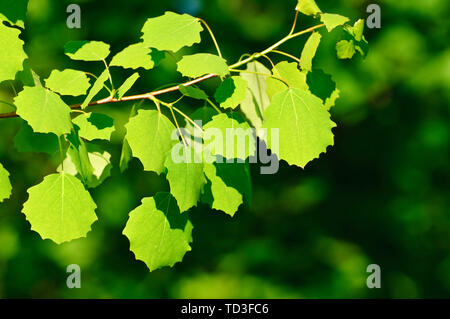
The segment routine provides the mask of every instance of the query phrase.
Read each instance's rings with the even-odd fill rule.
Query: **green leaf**
[[[350,26],[346,25],[344,28],[345,32],[346,32],[342,40],[337,43],[336,48],[339,59],[351,59],[357,50],[364,58],[368,52],[368,43],[364,37],[363,33],[364,29],[364,19],[359,19],[361,20],[356,21],[354,25]]]
[[[62,95],[69,95],[74,96],[85,95],[90,85],[89,79],[84,72],[70,69],[66,69],[62,71],[56,70],[52,71],[48,79],[45,80],[46,87],[51,90]]]
[[[146,171],[153,171],[159,174],[164,170],[164,162],[167,154],[178,141],[171,138],[172,133],[176,128],[167,117],[157,111],[151,110],[139,110],[137,115],[131,118],[129,122],[126,126],[127,131],[126,138],[132,150],[133,156],[138,158],[142,163]]]
[[[84,180],[87,187],[92,188],[98,187],[104,180],[110,176],[112,167],[110,160],[112,156],[107,152],[102,150],[94,145],[86,145],[86,150],[87,160],[89,163],[90,171],[88,179]],[[83,178],[78,170],[80,166],[79,157],[75,154],[69,151],[64,161],[64,173],[84,179]],[[58,172],[62,172],[62,166],[58,167]]]
[[[69,159],[63,163],[69,162],[68,166],[64,165],[64,172],[67,168],[69,173],[70,171],[72,175],[77,175],[76,172],[78,172],[80,178],[84,184],[88,186],[95,180],[93,172],[95,171],[90,161],[88,152],[87,147],[84,141],[80,137],[78,133],[78,128],[77,127],[70,133],[72,134],[67,135],[67,139],[70,143],[69,147],[67,151],[67,156]],[[62,166],[60,171],[63,171]]]
[[[248,84],[246,97],[241,103],[240,109],[245,115],[247,119],[251,122],[254,127],[260,127],[262,124],[263,115],[264,111],[270,102],[269,98],[266,92],[267,88],[266,80],[267,76],[251,73],[242,73],[241,76]],[[255,61],[247,64],[246,71],[271,75],[271,72],[264,65],[259,62]]]
[[[23,212],[31,225],[31,229],[39,233],[42,239],[50,239],[58,244],[85,236],[91,229],[91,225],[98,219],[95,213],[96,205],[89,194],[78,179],[68,174],[62,173],[45,176],[47,177],[39,184],[28,189],[29,197],[23,208]]]
[[[147,70],[151,69],[156,65],[165,57],[165,53],[157,50],[148,48],[142,43],[137,43],[129,46],[124,49],[113,57],[111,61],[110,66],[120,66],[126,68],[137,69],[141,67]]]
[[[167,169],[167,179],[169,183],[171,194],[175,197],[181,212],[186,211],[192,207],[195,206],[201,195],[206,180],[203,173],[203,165],[201,155],[196,154],[193,147],[186,147],[181,143],[177,145],[179,150],[175,155],[172,151],[170,154],[169,152],[165,162],[165,166]]]
[[[132,151],[126,138],[123,139],[121,154],[119,165],[121,173],[122,173],[128,169],[128,164],[129,162],[132,158]]]
[[[337,87],[333,92],[330,97],[327,98],[324,105],[326,110],[329,111],[335,104],[340,95],[340,91]]]
[[[64,48],[65,50],[65,54],[74,60],[93,61],[101,61],[105,59],[109,55],[110,51],[110,45],[100,41],[71,41],[66,44]]]
[[[161,16],[148,19],[142,29],[143,34],[142,38],[145,46],[155,48],[162,51],[167,50],[175,52],[183,47],[192,45],[201,42],[200,33],[203,29],[199,19],[186,14],[181,15],[173,12],[165,12],[165,14]]]
[[[23,63],[27,56],[23,50],[23,46],[24,42],[19,38],[20,30],[13,28],[8,27],[0,21],[0,62],[1,60],[0,69],[0,83],[6,80],[13,80],[15,76],[18,71],[23,70]]]
[[[139,77],[139,73],[135,72],[124,82],[118,90],[117,93],[117,98],[120,99],[125,95],[128,90],[132,87]]]
[[[202,90],[198,88],[193,86],[189,86],[179,85],[179,91],[185,96],[196,99],[201,100],[206,100],[208,99],[208,95]]]
[[[9,172],[3,167],[1,163],[0,164],[0,203],[9,198],[11,194],[12,188],[9,177]]]
[[[152,271],[167,266],[171,267],[176,263],[181,261],[186,253],[191,250],[192,234],[193,226],[189,220],[187,213],[181,214],[175,199],[170,193],[157,193],[154,197],[142,199],[142,204],[131,212],[123,233],[130,240],[130,250],[135,254],[136,259],[144,261],[150,271]]]
[[[105,69],[102,73],[96,80],[90,90],[87,96],[81,106],[82,109],[86,108],[92,100],[104,87],[104,83],[108,80],[109,74],[107,69]]]
[[[216,162],[204,164],[204,173],[208,180],[204,193],[202,197],[202,201],[210,205],[214,209],[222,211],[231,216],[235,214],[245,198],[247,202],[251,203],[252,191],[250,172],[248,163],[226,163],[223,158],[217,157],[217,161],[224,161],[221,163]]]
[[[24,61],[23,66],[23,70],[18,72],[15,77],[25,86],[42,86],[42,84],[39,75],[38,75],[30,68],[29,64],[29,60],[28,59]]]
[[[283,61],[277,64],[276,64],[272,71],[274,76],[276,76],[282,79],[289,84],[289,87],[298,88],[304,90],[309,90],[308,86],[306,82],[306,72],[301,72],[298,68],[298,63]],[[268,77],[266,80],[267,87],[266,91],[270,99],[276,94],[283,91],[287,89],[288,87],[284,82],[272,77]]]
[[[28,0],[2,0],[0,3],[0,21],[7,21],[13,25],[20,26],[18,27],[24,28],[24,23],[26,16]]]
[[[329,32],[330,32],[335,28],[338,26],[343,25],[350,20],[346,17],[338,14],[322,13],[321,16],[320,20],[324,23],[328,31]]]
[[[332,94],[336,88],[336,84],[333,80],[331,75],[327,74],[320,69],[313,69],[313,72],[308,72],[307,77],[307,83],[310,89],[310,92],[316,96],[322,99],[324,103]]]
[[[311,71],[312,69],[312,59],[314,58],[322,36],[317,32],[313,32],[308,39],[302,51],[300,61],[300,66],[302,70]]]
[[[132,158],[132,151],[126,138],[125,136],[123,139],[121,154],[119,164],[120,169],[121,173],[128,169],[128,164],[129,162]],[[137,104],[134,104],[131,109],[129,117],[129,119],[137,114],[136,108]]]
[[[357,20],[353,26],[354,27],[348,26],[346,26],[345,30],[354,37],[355,40],[358,41],[358,42],[363,40],[363,33],[365,25],[365,23],[364,19],[361,19]]]
[[[104,114],[98,113],[84,113],[74,118],[73,123],[80,128],[78,133],[80,137],[90,141],[97,139],[110,140],[112,134],[115,130],[114,124],[114,120],[110,117]]]
[[[203,136],[204,140],[204,148],[213,155],[219,155],[229,159],[238,159],[245,160],[250,156],[254,155],[256,146],[253,131],[243,117],[238,112],[232,112],[228,113],[224,113],[214,116],[213,119],[204,126],[204,132]]]
[[[225,79],[218,88],[214,96],[217,102],[220,103],[221,107],[226,109],[227,108],[235,109],[246,97],[248,84],[244,79],[238,76],[232,76],[232,77]]]
[[[306,15],[316,15],[320,13],[321,13],[321,11],[314,0],[298,0],[298,4],[296,8],[296,10],[301,12]]]
[[[53,154],[59,151],[59,147],[58,138],[55,134],[51,133],[46,134],[44,133],[34,133],[32,129],[24,120],[21,127],[14,139],[14,144],[17,151],[22,152],[40,152],[44,153]]]
[[[346,40],[342,40],[338,42],[337,41],[336,47],[337,55],[339,59],[351,59],[355,53],[355,45],[353,40],[348,41]]]
[[[306,164],[326,151],[327,146],[333,145],[333,135],[331,129],[336,126],[330,119],[330,115],[325,109],[320,99],[308,92],[296,88],[292,88],[280,93],[276,94],[273,98],[271,103],[265,112],[265,121],[262,127],[268,129],[267,135],[265,139],[269,148],[278,155],[279,158],[284,160],[291,165],[296,165],[303,168]],[[279,138],[272,137],[272,133],[270,129],[279,129]]]
[[[70,132],[72,125],[70,117],[70,108],[58,95],[42,87],[25,87],[23,91],[21,91],[15,99],[14,103],[17,107],[17,114],[25,120],[26,120],[36,133],[53,133],[59,136]]]
[[[188,55],[184,56],[177,64],[178,66],[177,70],[183,75],[187,77],[194,78],[211,73],[215,74],[219,76],[224,76],[229,74],[228,65],[224,59],[216,55],[205,53],[197,53],[199,54]]]

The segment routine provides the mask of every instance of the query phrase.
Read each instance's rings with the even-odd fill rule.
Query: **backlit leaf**
[[[32,187],[28,190],[29,197],[23,208],[23,212],[31,225],[31,229],[39,233],[43,239],[49,238],[58,244],[78,238],[83,237],[91,230],[91,224],[97,220],[95,212],[96,206],[89,193],[78,179],[68,174],[63,173],[47,175],[40,184]]]
[[[110,140],[111,134],[115,131],[114,122],[112,118],[104,114],[98,113],[84,113],[73,119],[73,124],[79,127],[78,133],[80,137],[90,141],[97,139]]]
[[[183,47],[192,45],[201,42],[200,33],[203,29],[199,19],[186,14],[181,15],[173,12],[165,12],[164,15],[157,17],[148,19],[145,23],[142,29],[143,35],[142,37],[144,45],[147,47],[155,48],[159,50],[167,50],[175,52]]]
[[[318,47],[320,43],[321,37],[320,33],[316,32],[313,32],[308,39],[302,51],[300,61],[300,66],[302,70],[311,71],[312,69],[312,60],[314,57],[316,53]]]
[[[89,79],[84,72],[70,69],[66,69],[62,71],[56,70],[52,71],[48,79],[45,80],[45,84],[47,88],[53,91],[62,95],[66,95],[77,96],[86,94],[87,90],[90,86]]]
[[[320,13],[321,13],[321,11],[314,0],[298,0],[298,3],[296,9],[306,15],[316,15]]]
[[[144,261],[150,271],[152,271],[167,266],[171,267],[176,263],[181,261],[186,253],[191,250],[193,224],[189,221],[187,213],[181,214],[174,197],[168,193],[157,193],[154,197],[142,199],[142,204],[131,212],[123,233],[130,240],[130,250],[135,254],[136,259]]]
[[[268,129],[266,140],[268,147],[273,151],[278,148],[277,154],[279,158],[284,160],[291,165],[296,165],[303,168],[309,162],[324,152],[329,145],[333,145],[333,135],[331,130],[336,124],[330,120],[330,115],[325,109],[321,100],[317,97],[306,91],[295,88],[292,88],[275,95],[265,113],[265,121],[262,127]],[[272,136],[270,129],[279,129],[279,139]]]
[[[320,18],[323,23],[324,23],[326,27],[329,32],[331,31],[338,26],[343,25],[350,20],[346,17],[338,14],[322,13]]]
[[[104,84],[108,79],[108,70],[105,69],[102,73],[96,80],[90,90],[87,96],[81,106],[82,109],[86,108],[95,96],[104,88]]]
[[[142,163],[146,171],[153,171],[159,174],[164,170],[164,162],[167,154],[178,140],[171,140],[171,134],[176,128],[166,116],[154,110],[139,110],[137,115],[131,118],[129,122],[126,126],[127,131],[126,138],[131,148],[134,157],[137,157]]]
[[[260,127],[262,124],[263,115],[265,108],[269,105],[270,101],[266,92],[267,88],[266,80],[268,76],[260,75],[265,74],[271,75],[271,72],[262,63],[255,61],[247,64],[246,70],[250,72],[255,72],[260,74],[248,73],[242,73],[241,76],[248,84],[246,97],[241,103],[240,109],[245,115],[247,119],[251,122],[254,127]]]
[[[70,132],[72,125],[70,117],[70,108],[58,95],[42,87],[25,87],[23,91],[21,91],[15,99],[14,103],[17,107],[17,114],[25,120],[26,120],[36,133],[53,133],[59,136]]]
[[[151,69],[161,61],[165,56],[164,52],[158,51],[147,47],[142,43],[137,43],[129,46],[124,49],[113,57],[111,61],[110,66],[120,66],[124,68],[137,69],[141,67],[147,70]]]
[[[289,87],[302,89],[303,90],[308,90],[308,86],[306,82],[306,72],[301,72],[298,68],[298,63],[283,61],[277,64],[276,64],[272,71],[273,75],[279,78],[268,77],[266,81],[267,87],[266,91],[270,98],[271,98],[276,94],[285,90],[288,88],[287,84],[289,84]],[[283,81],[279,80],[280,77]]]
[[[125,95],[128,90],[132,87],[139,77],[139,73],[135,72],[120,86],[117,92],[117,98],[120,99]]]
[[[13,80],[17,72],[23,69],[23,62],[27,57],[23,49],[24,42],[19,38],[20,30],[13,28],[8,27],[2,23],[0,18],[0,83],[6,80]]]
[[[9,172],[3,167],[1,163],[0,164],[0,203],[6,199],[9,198],[11,194],[12,188],[9,177]]]
[[[169,153],[165,162],[165,166],[167,169],[167,179],[169,183],[171,193],[175,198],[182,213],[195,205],[199,199],[206,181],[203,172],[203,165],[202,158],[195,152],[193,147],[186,147],[181,143],[180,143],[174,147],[179,151]]]
[[[197,53],[199,54],[188,55],[184,56],[177,64],[178,66],[177,70],[183,75],[187,77],[194,78],[211,73],[216,74],[219,76],[224,76],[230,73],[229,72],[228,67],[226,61],[222,58],[216,55],[205,53]]]
[[[109,55],[110,51],[110,45],[100,41],[71,41],[66,44],[64,48],[65,50],[65,54],[74,60],[95,61],[101,61],[105,59]]]
[[[204,140],[204,147],[213,155],[219,155],[229,159],[233,159],[237,158],[244,160],[255,154],[255,140],[253,131],[243,117],[238,112],[232,112],[228,113],[224,113],[214,116],[213,119],[204,126],[204,132],[203,136]]]

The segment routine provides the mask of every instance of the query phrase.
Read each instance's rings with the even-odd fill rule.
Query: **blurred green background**
[[[129,212],[139,205],[141,198],[169,189],[165,177],[142,171],[142,165],[134,158],[127,173],[121,175],[117,167],[124,124],[131,105],[117,104],[95,109],[115,117],[117,128],[112,145],[105,146],[113,156],[114,169],[111,177],[91,193],[98,205],[98,219],[88,237],[58,246],[49,240],[41,240],[20,212],[27,195],[26,189],[40,182],[45,175],[55,171],[59,158],[43,154],[19,153],[15,150],[13,140],[21,124],[21,119],[0,120],[0,160],[12,174],[13,197],[0,206],[0,297],[75,298],[379,298],[450,297],[450,73],[449,22],[450,2],[446,0],[411,1],[407,0],[378,1],[382,9],[382,29],[365,30],[370,49],[367,59],[358,57],[350,61],[337,60],[333,47],[339,34],[335,31],[324,38],[314,64],[332,75],[342,95],[331,112],[336,124],[334,146],[302,170],[282,162],[277,175],[260,175],[257,165],[252,170],[254,197],[252,206],[242,206],[234,219],[201,205],[190,212],[195,227],[193,248],[177,266],[149,273],[143,262],[135,260],[126,237],[121,234]],[[43,78],[47,78],[52,69],[78,68],[99,74],[102,64],[70,61],[63,53],[64,44],[70,40],[101,40],[112,45],[113,54],[139,39],[141,27],[147,18],[159,15],[168,10],[188,13],[204,18],[213,29],[227,60],[234,63],[242,53],[258,51],[277,41],[288,32],[294,15],[295,0],[254,0],[84,1],[30,0],[24,38],[31,67]],[[173,58],[169,56],[157,69],[144,73],[130,93],[148,92],[163,84],[179,81]],[[366,8],[372,1],[352,0],[318,1],[323,11],[344,14],[354,20],[367,17]],[[67,289],[65,267],[70,264],[79,264],[82,271],[82,289]],[[367,289],[366,284],[366,266],[372,262],[381,266],[382,289]],[[78,2],[82,11],[82,29],[66,28],[66,6]],[[214,46],[204,31],[202,45],[186,49],[182,53],[202,50],[213,53]],[[285,50],[299,56],[306,37],[284,45]],[[122,82],[130,72],[115,68],[113,77]],[[9,87],[2,85],[0,89],[1,98],[11,100]],[[199,106],[188,101],[180,106],[188,112]],[[313,21],[302,17],[298,28],[310,26]],[[204,87],[211,90],[216,83],[212,80]],[[11,111],[1,105],[0,112]]]

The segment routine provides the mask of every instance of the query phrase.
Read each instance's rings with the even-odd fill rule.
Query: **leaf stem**
[[[251,71],[246,70],[232,69],[228,69],[232,72],[246,73],[259,75],[269,77],[274,78],[278,80],[279,80],[284,83],[288,86],[290,85],[285,81],[285,80],[280,77],[270,74],[263,73]]]
[[[208,103],[209,104],[220,114],[223,112],[208,98],[206,100]]]
[[[214,35],[211,29],[207,23],[206,22],[206,21],[200,18],[198,18],[204,25],[208,31],[210,35],[218,53],[218,54],[222,59],[222,56],[221,51]]]
[[[271,53],[275,53],[286,56],[298,62],[299,63],[300,63],[300,59],[290,54],[283,51],[277,50],[272,50]]]
[[[64,172],[64,160],[62,148],[61,138],[62,137],[58,136],[58,140],[60,155],[61,164],[62,172]]]

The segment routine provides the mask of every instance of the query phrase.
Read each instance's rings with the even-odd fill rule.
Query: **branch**
[[[208,79],[216,77],[217,75],[211,73],[198,78],[182,84],[173,86],[168,88],[155,91],[143,94],[121,97],[123,98],[118,99],[111,96],[100,100],[94,101],[89,103],[88,106],[92,106],[120,102],[138,100],[144,99],[148,99],[155,96],[179,90],[180,85],[186,86],[190,86],[198,83]],[[249,57],[230,66],[229,65],[229,69],[234,69],[238,67],[248,63],[256,59],[265,55],[278,47],[285,42],[300,35],[311,32],[315,30],[324,26],[324,24],[320,24],[296,33],[291,33],[279,41],[268,48],[261,52],[250,55]],[[19,117],[15,111],[10,113],[6,113],[0,114],[0,119],[4,118],[8,118]],[[82,104],[75,104],[70,106],[71,110],[80,109]]]
[[[119,99],[112,97],[111,96],[100,100],[94,101],[89,103],[88,106],[92,106],[105,104],[119,102],[138,100],[144,99],[148,99],[155,96],[179,90],[180,85],[176,85],[168,88],[147,93],[143,94],[128,96],[123,97]],[[203,81],[218,76],[215,74],[208,74],[188,82],[181,84],[184,86],[190,86]],[[10,118],[18,116],[16,112],[9,113],[0,114],[0,118]],[[70,106],[71,110],[80,109],[82,104],[75,104]]]

